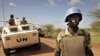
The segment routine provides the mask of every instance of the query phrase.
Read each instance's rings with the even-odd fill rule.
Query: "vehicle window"
[[[22,30],[29,30],[29,26],[24,26],[23,25]]]
[[[10,32],[18,32],[18,29],[16,28],[10,28]]]

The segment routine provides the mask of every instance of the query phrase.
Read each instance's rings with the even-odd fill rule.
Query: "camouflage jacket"
[[[63,48],[61,43],[61,39],[65,36],[67,37],[68,36],[73,36],[68,30],[69,29],[65,29],[65,30],[59,33],[57,39],[56,38],[56,43],[55,56],[63,56],[62,52]],[[90,42],[91,38],[90,40],[90,34],[88,32],[84,31],[86,39],[86,41],[89,48],[90,46]],[[80,34],[83,34],[83,31],[81,29],[77,29],[79,30],[74,34],[74,36]],[[58,52],[60,53],[56,55],[56,52]]]
[[[26,24],[29,23],[25,20],[23,20],[22,19],[21,24]]]
[[[12,18],[9,19],[9,24],[11,25],[15,25],[15,20]]]

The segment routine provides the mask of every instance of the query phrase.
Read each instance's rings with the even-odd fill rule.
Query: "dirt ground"
[[[31,48],[23,48],[19,50],[18,50],[10,55],[13,56],[54,56],[55,42],[55,40],[51,39],[47,39],[41,38],[42,46],[41,50],[34,50]],[[100,56],[100,45],[92,45],[92,49],[94,53],[94,56]],[[0,56],[5,56],[3,52],[1,40],[0,42]]]

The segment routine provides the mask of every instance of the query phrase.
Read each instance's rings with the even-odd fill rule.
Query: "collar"
[[[65,35],[72,36],[73,36],[68,30],[68,28],[66,28],[65,31]],[[78,30],[74,35],[74,36],[80,34],[80,29],[78,29]]]

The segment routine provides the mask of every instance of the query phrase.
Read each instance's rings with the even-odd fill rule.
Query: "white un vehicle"
[[[34,28],[32,24],[24,24],[26,25],[21,25],[9,26],[5,26],[3,29],[1,36],[2,41],[3,45],[3,48],[5,55],[9,55],[11,50],[15,50],[19,48],[30,46],[34,46],[35,48],[35,49],[39,50],[41,47],[40,39],[38,35],[38,30]]]

